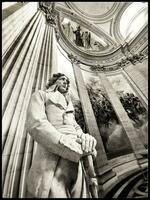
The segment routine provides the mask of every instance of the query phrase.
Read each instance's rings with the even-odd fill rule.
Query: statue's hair
[[[67,86],[68,84],[67,90],[68,92],[70,82],[69,79],[65,74],[61,73],[56,73],[58,74],[53,74],[53,76],[49,79],[47,84],[46,85],[46,89],[47,89],[54,84],[57,80],[59,78],[62,76],[65,76],[67,79]]]

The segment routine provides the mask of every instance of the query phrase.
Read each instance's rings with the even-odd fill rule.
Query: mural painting
[[[132,153],[132,151],[129,140],[121,124],[120,124],[115,112],[111,104],[107,94],[104,89],[100,81],[99,77],[90,73],[82,71],[83,76],[87,89],[91,103],[95,116],[100,133],[108,159],[111,159],[125,154]],[[108,79],[112,84],[118,95],[122,104],[126,111],[134,126],[136,130],[138,135],[143,142],[146,148],[147,146],[147,125],[148,127],[147,112],[145,108],[144,108],[136,94],[127,82],[125,78],[121,74],[113,77],[109,76]],[[76,85],[74,79],[70,82],[72,83],[70,87],[71,91],[71,96],[75,111],[75,117],[77,122],[81,127],[84,132],[87,132],[86,125],[82,108]],[[70,74],[66,74],[71,78],[72,79]],[[70,71],[73,76],[73,72]],[[67,71],[69,69],[67,66]]]
[[[148,113],[146,109],[142,104],[142,103],[137,95],[133,89],[129,84],[125,78],[122,74],[118,74],[120,75],[110,76],[108,78],[110,82],[111,82],[113,87],[117,93],[120,100],[129,117],[130,118],[133,125],[134,126],[138,136],[143,143],[146,148],[147,148],[148,142]]]
[[[96,75],[92,75],[89,73],[82,71],[82,72],[89,96],[91,103],[95,116],[100,133],[108,159],[110,159],[114,158],[118,156],[124,155],[132,152],[131,146],[130,145],[129,140],[126,135],[121,124],[120,124],[118,119],[106,92],[105,91],[100,80]],[[78,102],[78,116],[80,116],[80,120],[78,122],[84,129],[84,121],[83,115],[80,110],[80,105]]]
[[[110,45],[108,41],[103,37],[100,38],[93,33],[91,32],[87,29],[81,26],[75,22],[72,21],[67,18],[64,18],[62,22],[62,26],[65,34],[68,39],[74,44],[78,47],[82,49],[90,51],[99,52],[104,51],[109,48]]]

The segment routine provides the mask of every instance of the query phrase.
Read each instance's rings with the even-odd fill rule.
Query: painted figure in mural
[[[72,41],[76,40],[75,39],[75,37],[73,31],[73,27],[71,25],[70,21],[66,24],[64,24],[62,25],[64,29],[66,36]]]
[[[137,97],[132,93],[123,93],[121,97],[120,95],[120,100],[127,113],[130,118],[131,119],[137,124],[135,125],[140,125],[138,126],[142,125],[142,122],[139,117],[140,115],[145,113],[146,111],[146,110],[142,105],[138,97]]]
[[[69,21],[67,24],[67,32],[66,33],[69,38],[71,38],[72,33],[72,29],[71,24]]]
[[[31,97],[27,113],[26,126],[29,133],[37,143],[37,147],[27,179],[27,197],[48,198],[76,198],[74,197],[85,198],[90,197],[84,169],[82,159],[83,158],[88,155],[96,155],[96,142],[95,138],[88,134],[85,134],[75,120],[74,113],[74,109],[68,92],[69,86],[69,80],[63,73],[57,73],[50,79],[47,85],[47,89],[45,91],[39,90],[34,93]]]
[[[72,32],[74,33],[76,37],[75,39],[75,43],[78,47],[79,46],[83,47],[83,42],[82,38],[83,34],[79,31],[81,31],[81,29],[79,25],[76,30]]]
[[[83,32],[83,34],[82,39],[83,37],[82,41],[83,39],[83,44],[84,48],[86,48],[87,49],[91,47],[91,34],[87,31]]]

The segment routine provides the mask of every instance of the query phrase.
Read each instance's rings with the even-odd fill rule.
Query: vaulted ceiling
[[[108,64],[112,65],[113,62],[122,58],[124,58],[124,54],[122,54],[122,46],[123,48],[127,45],[132,47],[135,52],[140,47],[133,48],[134,44],[135,39],[139,36],[139,40],[143,37],[147,40],[145,33],[147,32],[148,18],[148,2],[55,2],[54,5],[55,9],[58,13],[57,26],[57,35],[59,38],[59,42],[63,49],[76,55],[85,63],[93,64],[95,60],[100,64]],[[42,2],[50,7],[53,2]]]

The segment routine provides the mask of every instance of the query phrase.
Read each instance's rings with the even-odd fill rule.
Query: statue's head
[[[61,93],[64,94],[62,93],[67,93],[69,89],[69,85],[70,83],[69,79],[65,74],[61,73],[56,73],[58,74],[53,74],[52,78],[50,78],[46,86],[47,89],[53,85],[56,85],[55,90],[57,90]]]

